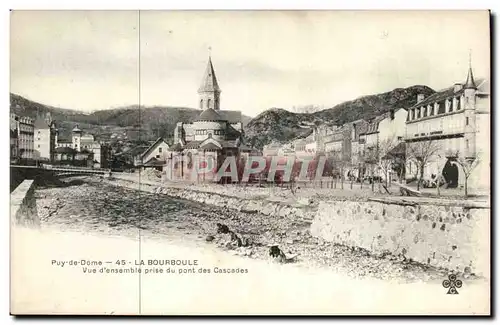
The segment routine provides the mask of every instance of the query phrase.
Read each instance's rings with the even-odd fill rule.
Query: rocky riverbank
[[[448,271],[412,262],[400,257],[387,255],[372,255],[367,250],[334,244],[312,236],[309,231],[311,222],[307,220],[299,220],[293,215],[276,215],[272,216],[254,212],[250,213],[172,197],[153,186],[146,187],[142,185],[140,192],[136,183],[118,181],[94,179],[89,178],[82,184],[64,187],[40,188],[36,192],[38,209],[43,227],[55,227],[59,229],[95,233],[102,233],[114,236],[148,237],[175,238],[197,245],[214,245],[238,255],[259,259],[269,259],[269,245],[276,245],[286,254],[298,256],[292,261],[298,265],[321,267],[355,277],[362,277],[366,276],[385,279],[416,280],[428,281],[442,279]],[[245,240],[244,247],[228,244],[232,241],[228,236],[217,233],[217,223],[222,224]]]

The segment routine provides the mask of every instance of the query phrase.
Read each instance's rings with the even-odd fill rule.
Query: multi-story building
[[[71,138],[57,138],[56,148],[70,148],[73,150],[73,154],[80,157],[86,154],[90,154],[93,159],[94,166],[104,168],[108,167],[110,156],[110,148],[96,140],[92,134],[85,133],[77,125],[73,128]],[[58,153],[64,153],[66,154],[70,151],[60,149]]]
[[[367,127],[368,123],[365,120],[362,119],[351,122],[352,126],[351,131],[351,165],[354,173],[356,176],[359,172],[359,168],[362,161],[361,156],[362,153],[361,150],[364,147],[365,141],[360,137],[362,133],[366,132]]]
[[[37,115],[34,125],[34,155],[36,159],[43,160],[54,161],[55,150],[57,141],[57,130],[54,122],[51,118],[49,113],[43,118]]]
[[[408,116],[406,124],[406,135],[408,163],[407,168],[407,177],[412,174],[416,176],[417,172],[417,167],[411,156],[417,146],[424,148],[435,148],[436,152],[431,155],[429,162],[424,168],[424,178],[432,178],[436,175],[442,174],[450,186],[455,186],[463,184],[465,179],[462,169],[455,163],[457,156],[472,160],[477,159],[481,162],[471,175],[469,185],[476,187],[489,187],[489,170],[490,122],[489,79],[474,79],[472,68],[470,65],[465,83],[457,83],[426,98],[422,95],[417,96],[417,104],[408,109]]]
[[[384,114],[383,119],[379,123],[378,127],[379,131],[378,141],[381,143],[387,142],[389,146],[393,147],[402,142],[404,142],[404,138],[406,135],[406,122],[408,113],[406,109],[402,108],[397,109],[391,109],[388,113]]]
[[[33,119],[29,117],[21,116],[14,116],[16,123],[17,134],[18,142],[18,154],[19,158],[24,159],[30,160],[34,159],[34,126]]]
[[[18,135],[16,131],[17,130],[14,130],[10,129],[10,160],[15,163],[17,162],[18,154]]]

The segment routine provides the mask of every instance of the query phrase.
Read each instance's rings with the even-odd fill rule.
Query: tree
[[[477,154],[474,155],[469,157],[466,157],[458,152],[457,150],[455,163],[459,165],[463,171],[465,179],[464,180],[464,185],[465,197],[469,196],[468,195],[468,180],[472,172],[479,164],[481,160],[479,155]]]
[[[343,189],[344,172],[344,168],[346,164],[341,150],[335,150],[330,153],[330,155],[333,171],[333,175],[336,177],[340,176],[341,185],[341,189]]]
[[[371,179],[372,191],[374,191],[374,167],[379,164],[378,163],[379,159],[378,158],[378,151],[377,146],[370,146],[369,148],[368,146],[364,154],[363,159],[364,163],[370,167],[370,175]]]
[[[385,186],[388,187],[389,174],[392,170],[394,164],[397,159],[397,157],[390,152],[396,147],[397,143],[394,138],[389,138],[378,143],[376,152],[378,165],[384,176],[385,180]]]
[[[408,149],[408,159],[412,160],[416,164],[417,168],[418,175],[417,186],[417,190],[420,190],[420,185],[423,179],[424,171],[425,167],[432,161],[433,157],[437,155],[440,150],[439,143],[433,140],[428,141],[421,141],[408,143],[407,147]]]

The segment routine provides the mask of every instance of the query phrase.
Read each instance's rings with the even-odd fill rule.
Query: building
[[[35,155],[34,154],[34,122],[32,118],[23,116],[16,116],[15,114],[11,114],[11,126],[12,124],[12,119],[14,119],[17,132],[18,158],[28,160],[33,160]]]
[[[221,140],[240,137],[239,136],[242,131],[241,111],[225,110],[220,110],[220,99],[221,91],[216,76],[210,56],[202,82],[198,90],[199,100],[199,107],[202,111],[198,119],[192,123],[186,123],[178,122],[174,134],[174,143],[204,141],[210,133],[213,138]]]
[[[18,135],[16,131],[17,130],[10,129],[10,159],[11,163],[15,163],[17,162],[18,154]]]
[[[384,115],[383,119],[380,121],[378,126],[379,130],[379,142],[381,143],[388,142],[390,146],[394,146],[404,141],[406,134],[406,122],[408,111],[402,107],[398,109],[392,109]]]
[[[162,170],[166,162],[166,159],[168,155],[168,151],[170,147],[167,143],[163,138],[158,138],[158,139],[138,155],[134,156],[134,166],[141,166],[144,168],[154,168],[160,170]]]
[[[358,177],[362,174],[362,161],[363,163],[362,155],[365,142],[365,138],[361,138],[361,134],[363,134],[366,132],[368,124],[366,121],[361,119],[351,122],[352,126],[351,131],[351,165],[352,173]]]
[[[93,161],[93,167],[108,168],[111,152],[110,147],[101,143],[95,139],[93,135],[88,133],[84,133],[77,124],[72,131],[71,138],[58,138],[56,133],[56,148],[69,148],[73,149],[77,160],[78,160],[84,156]],[[67,156],[70,152],[67,150],[55,150],[59,155],[56,157],[61,157],[61,153]]]
[[[208,63],[198,91],[199,106],[202,110],[198,118],[192,123],[177,123],[174,135],[174,145],[168,149],[167,162],[172,161],[180,157],[187,157],[181,164],[175,163],[168,164],[173,169],[166,172],[167,177],[177,177],[185,178],[193,174],[188,172],[193,169],[195,160],[202,157],[205,161],[209,159],[214,162],[214,169],[220,167],[227,156],[238,156],[242,153],[251,151],[251,149],[242,145],[242,132],[241,111],[220,110],[221,98],[221,89],[218,83],[212,62],[211,57],[209,57]],[[204,180],[209,179],[213,177],[204,175]]]
[[[277,156],[282,146],[280,143],[276,142],[273,142],[267,145],[264,145],[262,152],[263,156],[267,157],[268,156]],[[305,143],[304,145],[304,150],[305,148]]]
[[[437,175],[442,174],[449,186],[454,187],[464,185],[465,177],[462,170],[456,163],[458,156],[469,160],[480,159],[481,163],[473,172],[469,180],[469,184],[474,187],[489,187],[490,177],[490,98],[489,79],[474,79],[472,68],[470,64],[465,83],[457,83],[426,98],[422,95],[418,95],[417,104],[409,108],[406,125],[406,154],[408,158],[407,169],[407,178],[411,176],[416,177],[418,172],[414,157],[416,149],[436,148],[436,152],[431,155],[429,162],[424,168],[423,175],[424,179],[431,179]]]
[[[36,159],[39,160],[53,161],[55,156],[55,152],[57,140],[57,130],[54,122],[51,118],[50,113],[47,113],[44,118],[38,115],[34,123],[34,154]]]

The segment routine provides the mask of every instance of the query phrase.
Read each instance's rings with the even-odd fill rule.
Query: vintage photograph
[[[490,11],[464,11],[284,11],[147,11],[58,11],[12,10],[10,20],[10,313],[16,315],[490,315],[491,273],[491,166]]]

